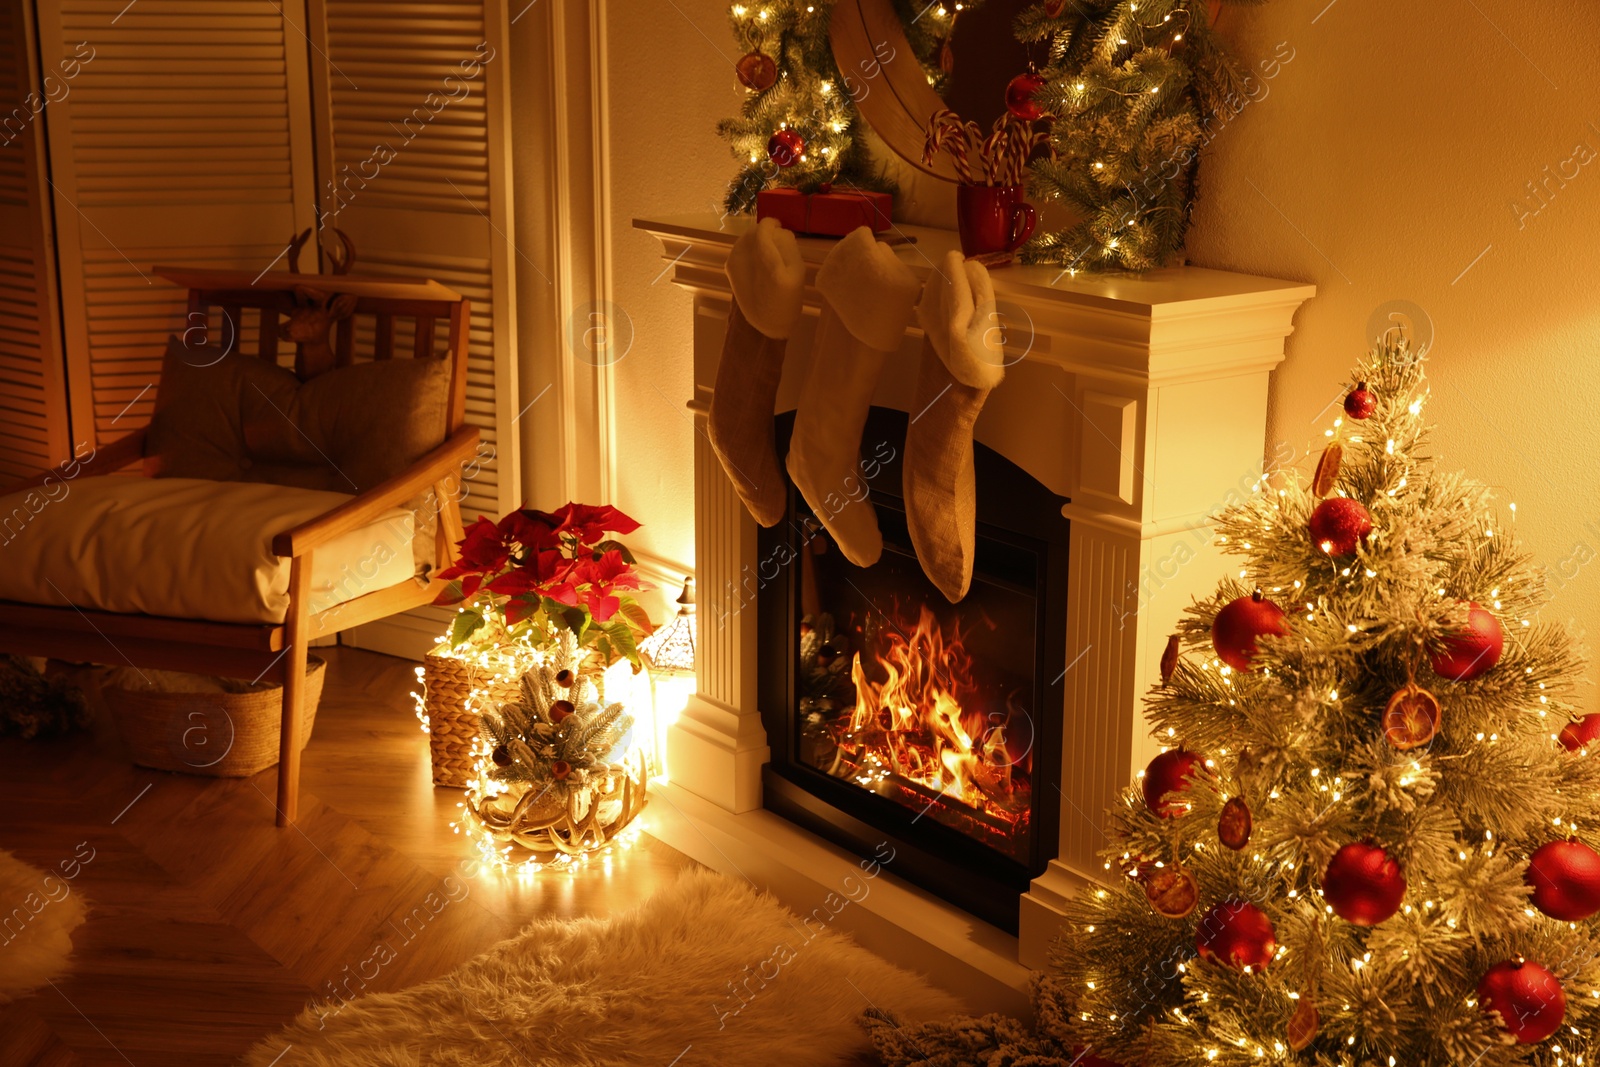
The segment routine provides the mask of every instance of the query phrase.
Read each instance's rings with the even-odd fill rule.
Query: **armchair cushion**
[[[169,340],[146,447],[145,472],[153,476],[268,483],[349,494],[361,493],[399,472],[446,439],[450,366],[446,360],[404,358],[342,366],[301,383],[294,373],[271,362],[208,346],[188,346],[175,336]]]
[[[270,485],[181,478],[154,479],[111,475],[74,480],[54,500],[30,491],[0,498],[0,600],[231,623],[282,623],[287,615],[290,561],[272,554],[272,537],[350,500],[345,494]],[[412,579],[412,512],[397,506],[371,524],[337,538],[312,552],[311,609],[313,613],[370,592]]]

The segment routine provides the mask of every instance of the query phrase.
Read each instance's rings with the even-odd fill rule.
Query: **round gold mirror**
[[[945,107],[985,128],[1005,109],[1005,90],[1010,80],[1028,69],[1029,53],[1011,30],[1012,19],[1024,4],[1016,0],[986,0],[980,7],[968,8],[951,0],[931,0],[916,17],[938,20],[948,27],[940,61],[946,75],[944,96],[935,91],[913,51],[893,0],[836,0],[829,27],[831,49],[845,86],[862,116],[883,143],[916,170],[953,183],[959,181],[950,155],[941,152],[930,165],[922,160],[929,118]]]

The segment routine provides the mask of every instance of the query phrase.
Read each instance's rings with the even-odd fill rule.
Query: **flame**
[[[986,715],[981,693],[974,679],[973,662],[957,626],[946,635],[929,607],[921,606],[916,626],[908,633],[893,626],[883,633],[882,651],[871,658],[872,670],[864,666],[862,654],[857,652],[850,667],[856,698],[843,742],[857,756],[848,774],[869,789],[896,776],[981,810],[1010,796],[1013,765],[1006,746],[1004,715]]]

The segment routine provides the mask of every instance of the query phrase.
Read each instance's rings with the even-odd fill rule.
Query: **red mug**
[[[994,186],[961,184],[957,190],[958,227],[963,253],[969,257],[997,253],[1015,252],[1031,236],[1036,224],[1035,208],[1025,201],[1025,188],[1020,185]]]

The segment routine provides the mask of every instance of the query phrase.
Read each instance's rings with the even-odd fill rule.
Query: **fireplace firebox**
[[[892,871],[997,926],[1016,932],[1019,896],[1057,851],[1068,555],[1066,500],[981,443],[975,447],[978,523],[973,583],[967,597],[952,606],[924,575],[911,546],[901,492],[906,413],[874,407],[862,439],[860,477],[869,488],[885,544],[881,560],[868,568],[848,562],[792,484],[786,521],[760,534],[759,556],[777,576],[762,587],[758,600],[758,691],[772,758],[763,770],[764,806],[862,856],[893,847]],[[778,416],[778,450],[786,450],[794,415]]]

